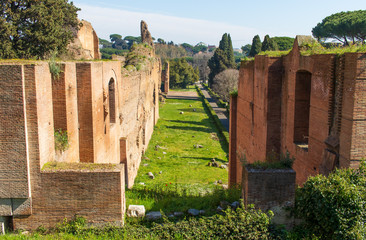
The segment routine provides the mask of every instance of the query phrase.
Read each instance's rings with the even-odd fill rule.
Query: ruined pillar
[[[229,121],[230,119],[229,128],[229,138],[230,136],[229,145],[229,187],[233,186],[238,183],[237,174],[237,168],[242,166],[237,162],[237,153],[236,155],[237,149],[236,150],[237,144],[237,136],[236,138],[237,132],[236,130],[237,126],[237,96],[230,96],[230,116]]]

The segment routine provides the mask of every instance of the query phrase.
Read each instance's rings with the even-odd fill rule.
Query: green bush
[[[296,195],[295,213],[300,218],[304,220],[304,228],[318,236],[322,239],[366,239],[366,228],[365,224],[366,220],[366,165],[363,161],[361,166],[358,170],[350,169],[345,169],[337,170],[327,177],[320,175],[309,178],[302,188],[298,189]]]
[[[161,239],[269,239],[270,237],[269,224],[270,226],[270,220],[273,215],[272,213],[266,214],[258,210],[256,210],[251,206],[246,209],[242,208],[237,208],[236,210],[232,210],[229,208],[225,211],[223,215],[217,214],[211,217],[193,218],[175,223],[167,220],[167,218],[163,224],[155,224],[152,229],[154,233],[161,237]]]

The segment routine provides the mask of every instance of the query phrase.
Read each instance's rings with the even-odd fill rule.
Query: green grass
[[[227,149],[223,150],[223,140],[218,138],[219,134],[213,120],[209,118],[201,100],[183,100],[167,99],[165,104],[160,107],[160,119],[155,127],[153,135],[145,155],[142,160],[138,174],[135,180],[135,184],[132,190],[126,190],[127,205],[132,204],[143,204],[148,211],[152,210],[157,211],[161,210],[165,212],[178,211],[185,211],[191,208],[204,209],[208,210],[216,207],[220,200],[238,198],[239,194],[230,194],[226,191],[222,191],[222,186],[213,184],[215,181],[222,180],[223,184],[227,184],[228,176],[228,171],[224,169],[207,166],[208,162],[214,158],[221,164],[227,163]],[[152,172],[156,179],[150,179],[147,172]],[[204,146],[202,148],[194,148],[196,144]],[[179,113],[184,111],[184,115]],[[195,113],[192,109],[196,109]]]

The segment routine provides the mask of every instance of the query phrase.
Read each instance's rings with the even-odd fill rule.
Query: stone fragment
[[[219,205],[216,210],[218,212],[222,212],[223,210]]]
[[[180,114],[184,114],[183,110],[182,112],[181,110]]]
[[[227,166],[225,165],[220,165],[220,168],[223,169],[227,169]]]
[[[204,215],[205,214],[205,210],[200,210],[199,213],[200,215]]]
[[[159,171],[159,174],[162,174],[162,171]]]
[[[175,212],[172,214],[176,217],[182,216],[185,214],[182,212]]]
[[[210,167],[212,167],[212,162],[209,162],[208,165]]]
[[[193,112],[196,112],[196,109],[193,109]]]
[[[222,188],[225,190],[229,189],[228,188],[228,185],[226,184],[222,184]]]
[[[216,181],[212,184],[217,185],[219,183]]]
[[[152,179],[154,179],[155,178],[152,172],[148,172],[148,176]]]
[[[211,159],[212,164],[214,161],[215,163],[215,158]]]
[[[149,165],[147,164],[143,164],[144,167],[147,167]]]
[[[139,184],[144,186],[145,184],[146,183],[140,182]]]
[[[220,166],[218,162],[213,162],[212,165],[214,167],[219,167]]]
[[[222,180],[218,180],[218,183],[221,184],[223,183]]]
[[[189,214],[193,216],[198,216],[200,212],[199,210],[195,209],[190,209],[188,210],[188,214]]]
[[[162,153],[165,155],[168,153],[164,152]]]
[[[237,201],[233,201],[235,202],[231,203],[230,207],[231,205],[231,208],[235,209],[239,207],[240,205],[241,204]]]
[[[191,103],[189,106],[190,107],[192,107]]]
[[[146,214],[146,218],[149,220],[156,220],[161,218],[162,216],[162,214],[158,211],[151,211],[153,212],[149,212]]]
[[[161,160],[161,157],[157,157],[157,159]]]
[[[145,209],[144,205],[129,205],[129,207],[127,211],[127,216],[132,217],[144,217],[145,215]]]
[[[203,148],[203,146],[199,144],[195,144],[194,146],[193,144],[194,148]]]

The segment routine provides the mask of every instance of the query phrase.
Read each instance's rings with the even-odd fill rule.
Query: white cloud
[[[136,36],[140,36],[140,21],[143,20],[147,23],[152,36],[156,38],[161,38],[167,41],[173,41],[176,43],[181,43],[186,42],[191,44],[195,44],[202,41],[208,44],[218,45],[223,33],[230,33],[232,38],[234,47],[239,47],[252,41],[253,36],[257,34],[264,35],[263,33],[255,29],[212,21],[178,17],[164,15],[152,13],[146,13],[99,7],[87,5],[78,5],[82,9],[79,13],[79,18],[84,19],[91,22],[99,37],[109,40],[109,35],[115,33],[121,34],[123,37],[129,35]]]

